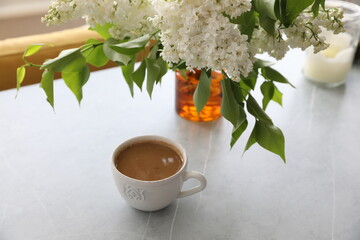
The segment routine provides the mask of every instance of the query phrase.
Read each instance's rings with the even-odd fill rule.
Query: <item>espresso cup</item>
[[[201,191],[206,187],[207,180],[201,173],[194,171],[187,171],[187,165],[188,161],[186,153],[183,147],[172,140],[159,136],[153,136],[141,136],[132,138],[119,145],[115,150],[112,157],[112,171],[116,186],[123,199],[131,206],[139,210],[146,211],[155,211],[166,207],[178,198],[186,197]],[[151,143],[164,146],[173,150],[180,158],[182,162],[177,171],[171,175],[161,179],[155,180],[143,180],[128,176],[131,174],[129,174],[118,170],[117,163],[121,155],[131,147],[139,144],[147,144]],[[200,184],[194,188],[184,191],[182,191],[183,182],[191,178],[193,178],[198,180]],[[137,158],[135,150],[135,155],[130,157]],[[131,171],[136,173],[135,167]],[[143,160],[146,162],[147,158]]]

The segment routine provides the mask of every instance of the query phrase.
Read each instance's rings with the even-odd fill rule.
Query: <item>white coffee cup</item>
[[[172,140],[159,136],[154,136],[151,135],[147,136],[141,136],[132,138],[124,142],[115,149],[112,158],[112,170],[116,186],[117,186],[118,190],[127,203],[134,208],[145,211],[154,211],[162,209],[172,203],[175,199],[185,197],[194,194],[203,190],[206,186],[207,181],[203,174],[195,171],[187,171],[187,161],[188,163],[186,152],[182,146]],[[146,181],[135,179],[125,175],[118,170],[115,165],[115,160],[119,153],[134,144],[142,142],[149,142],[164,143],[164,145],[169,146],[179,154],[183,162],[181,169],[171,176],[160,180],[152,181]],[[194,178],[198,180],[200,184],[192,189],[184,191],[181,191],[184,181],[190,178]]]

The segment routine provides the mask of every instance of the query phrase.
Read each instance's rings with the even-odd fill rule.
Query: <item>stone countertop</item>
[[[297,88],[282,86],[284,107],[270,103],[268,113],[285,134],[287,165],[275,155],[255,145],[241,157],[250,129],[231,151],[229,145],[232,126],[223,118],[211,123],[195,123],[184,120],[177,116],[174,109],[174,73],[168,72],[162,85],[155,88],[152,101],[146,93],[137,91],[132,99],[118,67],[93,73],[84,90],[84,98],[81,107],[62,81],[55,81],[55,113],[49,106],[41,89],[36,85],[21,88],[18,97],[14,99],[16,90],[0,91],[0,240],[9,240],[183,240],[238,239],[247,240],[360,240],[360,80],[360,65],[354,66],[345,85],[334,89],[324,89],[307,82],[301,74],[303,54],[294,50],[276,66]],[[155,212],[142,212],[129,207],[119,195],[113,182],[110,167],[110,158],[115,147],[128,138],[148,134],[155,134],[174,139],[184,146],[189,156],[189,169],[203,172],[208,180],[208,187],[199,194],[177,200],[165,209]],[[188,188],[198,183],[190,181],[183,187]]]

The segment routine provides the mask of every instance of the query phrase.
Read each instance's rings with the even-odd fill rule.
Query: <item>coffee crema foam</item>
[[[155,141],[146,141],[135,143],[120,151],[117,155],[115,161],[115,166],[120,172],[129,177],[144,181],[154,181],[164,179],[170,177],[179,171],[183,165],[183,161],[179,153],[166,143]]]

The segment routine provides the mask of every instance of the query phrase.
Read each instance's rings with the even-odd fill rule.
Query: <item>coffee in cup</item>
[[[154,181],[163,179],[171,176],[180,170],[183,164],[183,160],[181,158],[179,153],[169,145],[163,142],[149,141],[142,141],[129,146],[117,154],[115,158],[115,165],[118,170],[125,175],[132,178],[144,181]]]
[[[112,161],[112,167],[114,179],[119,192],[128,204],[137,209],[145,211],[153,211],[161,209],[167,206],[176,199],[194,194],[203,190],[206,185],[206,179],[201,173],[193,171],[187,171],[187,156],[182,146],[171,140],[160,136],[140,136],[128,140],[117,147],[113,154]],[[198,180],[200,184],[189,190],[181,191],[184,181],[190,178],[194,178]]]

